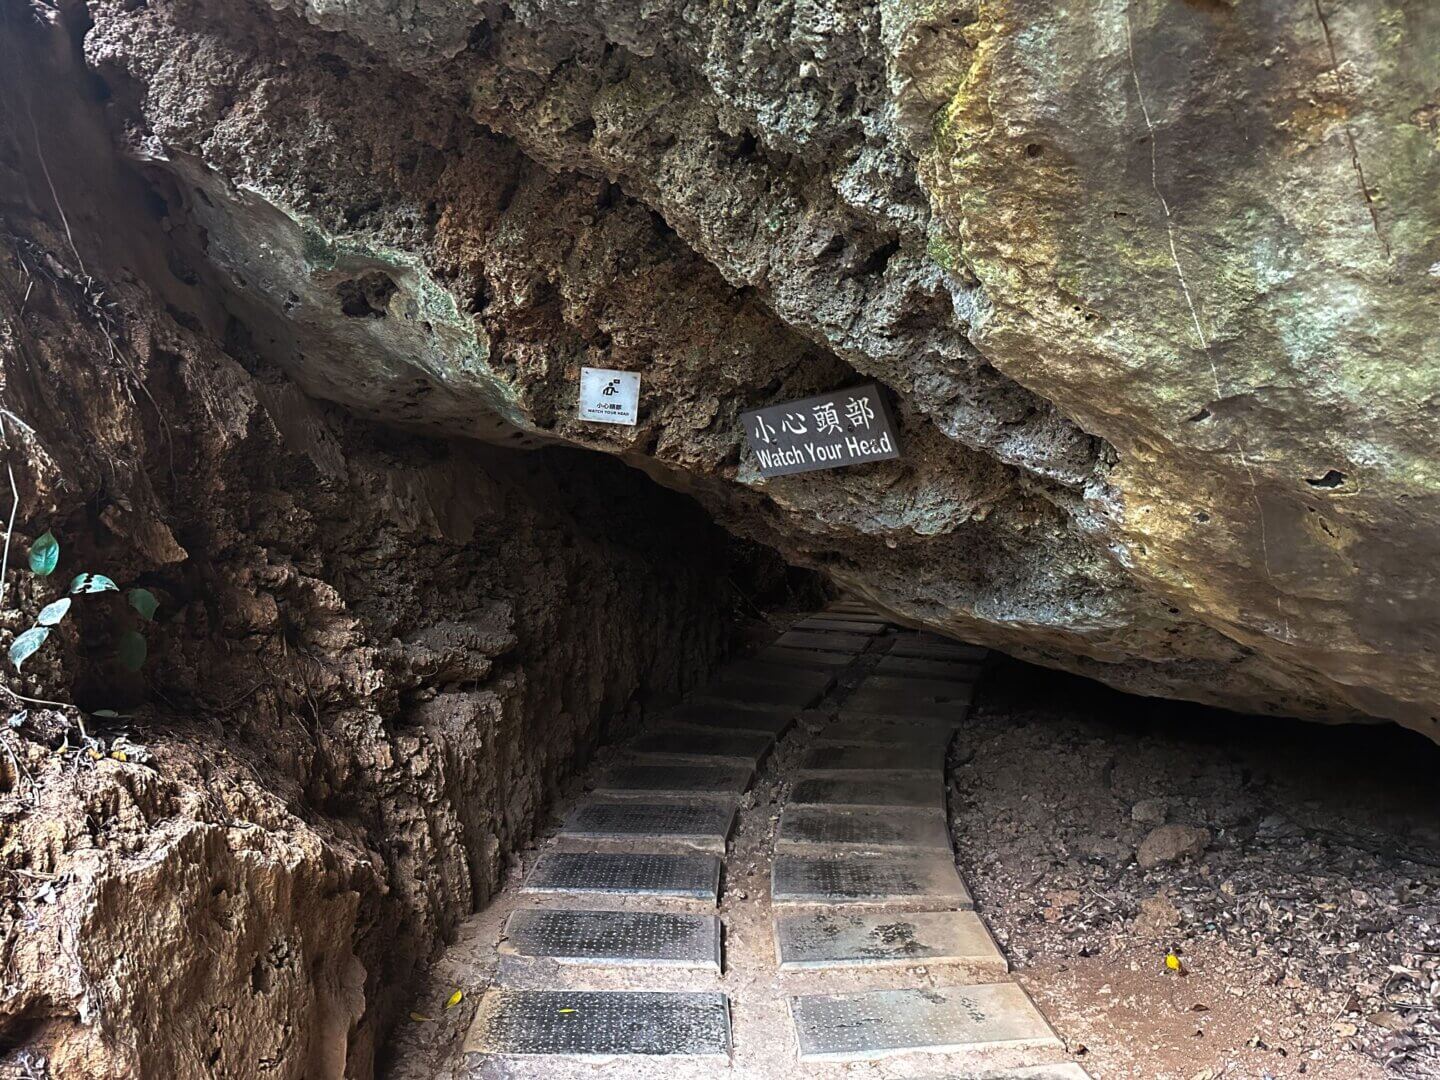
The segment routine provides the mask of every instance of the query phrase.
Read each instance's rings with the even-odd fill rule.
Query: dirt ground
[[[1096,1080],[1124,1077],[1193,1080],[1302,1076],[1345,1079],[1440,1076],[1440,806],[1434,793],[1440,750],[1419,738],[1393,728],[1326,728],[1241,717],[1177,703],[1127,697],[1090,683],[1008,661],[991,672],[952,751],[951,815],[962,874],[1020,978]],[[1143,840],[1162,823],[1198,826],[1209,834],[1199,856],[1140,869],[1135,856]],[[1185,974],[1166,968],[1171,949]]]

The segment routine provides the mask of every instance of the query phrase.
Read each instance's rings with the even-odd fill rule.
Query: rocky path
[[[634,739],[601,771],[522,881],[488,911],[494,977],[479,1002],[455,1072],[471,1077],[704,1077],[992,1077],[1067,1080],[1085,1077],[1008,969],[956,870],[946,818],[945,749],[966,715],[984,651],[897,629],[857,604],[842,602],[798,624],[754,657],[729,665],[711,684]]]

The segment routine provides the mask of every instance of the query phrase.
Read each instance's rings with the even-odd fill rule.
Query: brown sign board
[[[871,383],[831,393],[766,407],[741,414],[748,443],[757,459],[761,476],[771,477],[898,458],[900,453],[894,420],[876,384]]]

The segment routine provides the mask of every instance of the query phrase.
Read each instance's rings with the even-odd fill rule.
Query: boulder
[[[1193,858],[1203,853],[1211,839],[1209,831],[1202,827],[1180,824],[1169,824],[1153,829],[1142,841],[1137,851],[1136,860],[1141,869],[1149,869]]]

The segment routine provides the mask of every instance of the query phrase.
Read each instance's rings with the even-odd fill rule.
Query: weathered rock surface
[[[1081,14],[1040,0],[731,3],[534,0],[503,6],[439,0],[272,0],[268,3],[93,1],[84,53],[109,90],[114,133],[162,192],[173,243],[223,273],[226,313],[309,392],[392,424],[482,438],[558,439],[612,453],[699,498],[721,522],[839,580],[906,618],[1140,691],[1314,717],[1385,716],[1433,734],[1436,698],[1436,267],[1440,254],[1436,83],[1440,11],[1395,0],[1252,5],[1186,0],[1108,1]],[[906,452],[899,462],[761,483],[741,452],[740,409],[843,385],[866,375],[894,391]],[[635,368],[645,376],[640,425],[598,430],[573,419],[579,364]]]
[[[302,394],[204,287],[205,267],[168,248],[151,194],[113,155],[52,10],[4,26],[0,88],[0,441],[19,498],[0,621],[5,647],[83,569],[149,588],[161,602],[141,674],[114,664],[115,594],[83,597],[18,677],[8,659],[0,701],[0,1076],[61,1078],[367,1078],[422,969],[460,920],[485,903],[567,779],[599,743],[703,679],[726,646],[734,586],[759,595],[781,570],[773,554],[733,541],[688,500],[607,458],[557,447],[528,452],[386,429]],[[24,570],[26,544],[48,529],[61,538],[60,568],[48,579]],[[93,710],[87,738],[76,710],[47,707],[56,696]]]

